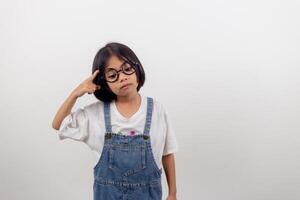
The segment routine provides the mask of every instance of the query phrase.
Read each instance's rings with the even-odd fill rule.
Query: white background
[[[268,0],[184,1],[64,1],[13,0],[0,2],[0,49],[1,129],[0,152],[1,159],[0,170],[0,200],[24,199],[29,200],[75,200],[92,199],[92,190],[93,178],[92,170],[95,159],[89,148],[82,143],[69,140],[59,141],[57,133],[51,126],[56,111],[74,88],[92,73],[92,62],[97,51],[108,42],[114,41],[124,43],[134,50],[144,66],[146,74],[146,83],[140,92],[146,95],[155,97],[163,103],[168,110],[177,135],[180,149],[176,156],[178,199],[185,200],[300,200],[300,138],[299,134],[300,102],[300,76],[299,1]],[[97,100],[93,95],[83,95],[75,105],[74,109]],[[164,177],[164,197],[167,190]]]

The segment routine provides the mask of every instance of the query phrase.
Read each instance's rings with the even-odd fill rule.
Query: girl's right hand
[[[80,97],[86,93],[91,94],[95,92],[95,91],[100,89],[102,87],[99,85],[97,85],[93,83],[93,81],[99,72],[98,68],[92,75],[85,80],[78,86],[74,90],[72,93],[77,97]]]

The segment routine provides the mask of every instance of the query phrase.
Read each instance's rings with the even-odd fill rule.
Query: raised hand
[[[72,93],[77,97],[80,97],[86,93],[91,94],[95,92],[95,91],[100,89],[102,87],[99,85],[97,85],[93,83],[93,81],[99,72],[98,68],[94,73],[77,86]]]

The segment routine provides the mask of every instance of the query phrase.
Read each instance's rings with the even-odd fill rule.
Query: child
[[[162,165],[164,169],[169,189],[168,200],[176,200],[176,186],[174,153],[178,151],[177,141],[166,110],[161,103],[154,99],[143,95],[138,92],[145,82],[145,74],[141,63],[133,51],[125,45],[118,43],[109,43],[99,50],[94,59],[92,75],[75,88],[57,112],[52,124],[53,128],[59,131],[59,139],[69,138],[86,143],[97,155],[97,162],[93,168],[94,174],[94,200],[117,200],[121,199],[138,200],[162,200],[162,188],[161,183]],[[70,112],[77,99],[86,93],[94,94],[98,101],[72,112]]]

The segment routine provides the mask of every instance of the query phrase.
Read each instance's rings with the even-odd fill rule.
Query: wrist
[[[177,192],[175,191],[169,191],[168,196],[174,196],[175,197]]]
[[[177,199],[176,194],[168,194],[167,199],[168,200],[176,200]]]

